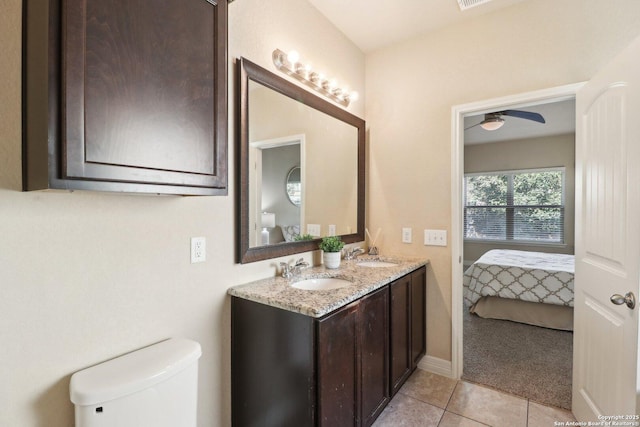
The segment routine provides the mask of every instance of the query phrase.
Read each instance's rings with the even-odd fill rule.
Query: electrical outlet
[[[336,225],[330,224],[332,225],[328,225],[328,235],[331,236],[335,236],[336,234]]]
[[[447,230],[432,230],[426,229],[428,230],[424,230],[424,245],[437,246],[447,246]]]
[[[191,263],[195,263],[202,262],[206,261],[206,237],[192,237],[191,240]]]
[[[405,243],[411,243],[412,241],[412,229],[407,227],[403,228],[402,229],[402,242]]]

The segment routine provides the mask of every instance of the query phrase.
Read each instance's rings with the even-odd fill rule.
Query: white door
[[[579,421],[598,420],[598,416],[634,416],[640,412],[635,400],[638,387],[638,307],[631,309],[624,303],[616,305],[610,300],[613,295],[625,296],[629,293],[639,297],[640,269],[640,38],[602,70],[578,92],[576,100],[577,116],[576,145],[576,242],[575,311],[573,389],[573,412]]]

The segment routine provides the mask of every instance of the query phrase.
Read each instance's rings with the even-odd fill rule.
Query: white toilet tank
[[[197,384],[198,360],[201,355],[200,343],[185,339],[169,339],[72,374],[70,385],[70,397],[75,406],[75,427],[196,427],[197,420]]]

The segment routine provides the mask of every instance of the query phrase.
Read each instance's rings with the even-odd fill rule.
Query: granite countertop
[[[286,279],[279,276],[247,283],[229,288],[228,293],[233,296],[257,302],[313,317],[321,317],[360,298],[365,295],[429,263],[428,259],[387,256],[360,256],[355,260],[342,261],[339,269],[327,269],[323,266],[311,267],[303,270],[300,275],[290,279]],[[353,284],[342,288],[327,290],[306,290],[294,288],[291,284],[301,280],[332,277],[350,280]],[[360,262],[375,260],[397,263],[397,266],[385,267],[365,267],[356,265]]]

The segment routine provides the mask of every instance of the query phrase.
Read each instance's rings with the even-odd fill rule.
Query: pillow
[[[282,231],[286,242],[291,242],[295,241],[295,237],[297,237],[300,233],[300,226],[298,225],[290,225],[286,226],[281,226]]]

